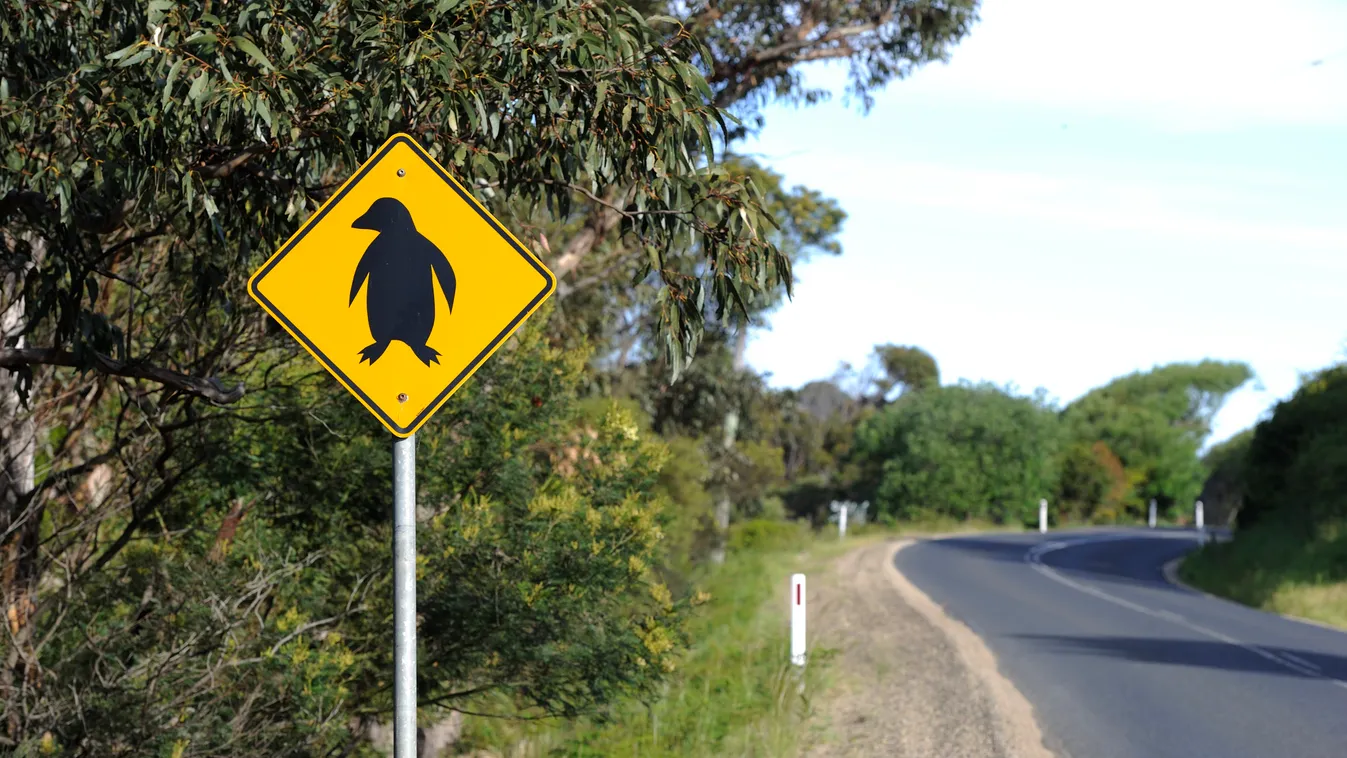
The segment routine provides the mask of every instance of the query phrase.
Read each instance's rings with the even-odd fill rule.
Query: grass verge
[[[690,625],[692,644],[657,702],[649,705],[633,702],[621,704],[615,718],[603,724],[587,720],[530,722],[468,717],[458,750],[512,758],[618,756],[790,756],[809,722],[813,694],[826,688],[829,650],[811,650],[811,664],[804,673],[803,692],[788,661],[787,584],[791,572],[819,572],[833,557],[861,542],[809,538],[799,531],[791,539],[774,529],[747,529],[736,535],[739,549],[732,551],[723,567],[702,577],[698,583],[712,598]]]
[[[657,702],[650,704],[624,702],[609,722],[548,720],[531,722],[467,716],[456,753],[507,758],[627,756],[650,758],[698,756],[741,756],[785,758],[795,756],[810,730],[818,728],[815,706],[835,681],[830,662],[834,651],[810,644],[810,664],[805,671],[802,691],[788,660],[787,586],[790,574],[801,571],[811,577],[811,585],[841,554],[878,540],[907,535],[996,530],[1019,531],[1020,526],[996,527],[984,523],[942,520],[887,529],[872,525],[852,530],[844,542],[826,531],[819,535],[781,522],[750,522],[736,528],[726,564],[697,578],[697,584],[712,596],[689,628],[692,644]]]
[[[1347,522],[1334,522],[1319,526],[1309,534],[1288,524],[1267,524],[1239,531],[1232,542],[1208,544],[1190,556],[1180,565],[1179,575],[1184,581],[1208,592],[1257,608],[1347,628]]]

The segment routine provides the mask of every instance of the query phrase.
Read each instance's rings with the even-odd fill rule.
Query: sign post
[[[415,453],[415,434],[393,442],[393,482],[394,488],[393,530],[394,580],[394,614],[395,708],[394,731],[395,758],[417,758],[416,630]]]
[[[393,436],[394,758],[415,758],[417,751],[416,641],[416,561],[415,436],[418,430],[556,289],[555,276],[421,146],[405,134],[388,139],[249,279],[248,292],[268,313],[376,417]]]

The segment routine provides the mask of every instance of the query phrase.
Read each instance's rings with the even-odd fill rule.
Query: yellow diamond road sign
[[[413,434],[556,288],[553,274],[408,135],[391,137],[249,280],[249,293],[397,437]]]

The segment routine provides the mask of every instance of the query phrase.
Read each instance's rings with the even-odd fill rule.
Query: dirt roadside
[[[892,558],[912,540],[899,540],[861,546],[837,559],[829,571],[809,583],[810,647],[836,650],[832,665],[837,681],[815,706],[823,724],[800,753],[811,758],[891,756],[921,758],[1052,758],[1045,747],[1030,704],[998,670],[994,657],[978,637],[944,611],[898,572]]]

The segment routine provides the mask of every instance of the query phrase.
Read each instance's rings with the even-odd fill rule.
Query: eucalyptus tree
[[[713,158],[727,121],[698,63],[710,54],[685,23],[648,16],[624,4],[563,0],[543,6],[490,0],[199,2],[103,0],[89,3],[8,3],[0,21],[0,423],[4,448],[0,492],[1,595],[7,616],[0,681],[5,749],[53,743],[77,754],[119,754],[154,736],[172,754],[299,755],[341,749],[347,716],[378,716],[382,688],[356,631],[376,609],[381,570],[357,571],[376,537],[382,491],[378,466],[332,466],[378,438],[344,420],[347,405],[283,333],[244,297],[246,276],[392,132],[410,133],[516,229],[540,211],[562,217],[635,187],[621,211],[624,232],[651,264],[646,278],[674,348],[696,342],[705,306],[788,282],[788,262],[764,231],[772,226],[754,186]],[[438,704],[493,688],[509,690],[545,713],[575,713],[602,703],[665,672],[667,593],[637,591],[651,547],[644,536],[593,567],[605,577],[575,575],[568,592],[593,592],[587,623],[563,611],[534,617],[549,588],[465,621],[474,634],[445,650],[422,690]],[[517,420],[574,394],[548,394],[546,376],[575,374],[576,365],[541,347],[510,365],[536,380],[522,399],[489,394],[509,373],[481,375],[490,403],[428,436],[462,441],[510,427],[496,449],[503,459],[527,442]],[[500,466],[445,492],[445,507],[466,507],[487,492],[543,522],[571,518],[594,534],[578,495],[536,490],[545,468]],[[437,556],[483,583],[484,597],[526,586],[564,554],[485,555],[469,567],[449,543]],[[567,484],[634,534],[655,534],[635,507],[612,493],[648,486],[639,469],[631,483]],[[511,460],[542,460],[559,431],[549,426]],[[443,538],[501,523],[481,511]],[[671,263],[688,254],[713,262],[690,277]],[[531,646],[507,645],[483,628],[527,633]],[[449,593],[427,611],[472,609]],[[267,679],[288,654],[290,686]],[[137,727],[117,737],[118,713]],[[334,572],[312,570],[323,554]],[[540,527],[539,539],[568,532]]]

